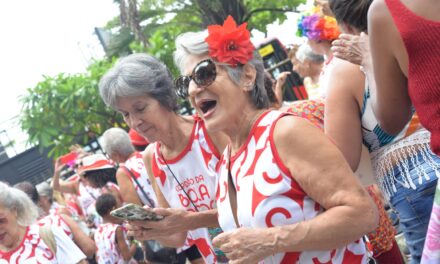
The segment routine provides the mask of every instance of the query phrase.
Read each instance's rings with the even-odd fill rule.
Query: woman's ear
[[[256,81],[256,70],[254,66],[248,63],[244,65],[243,68],[241,79],[241,85],[245,91],[249,91],[252,90]]]

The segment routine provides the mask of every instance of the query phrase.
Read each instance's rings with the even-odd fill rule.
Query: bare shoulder
[[[149,164],[151,161],[153,156],[155,144],[153,143],[151,144],[149,144],[146,149],[142,152],[142,158],[145,164]]]
[[[377,0],[373,1],[369,9],[368,14],[368,21],[370,21],[374,23],[381,23],[388,22],[391,18],[388,8],[387,3],[386,5],[385,0]]]

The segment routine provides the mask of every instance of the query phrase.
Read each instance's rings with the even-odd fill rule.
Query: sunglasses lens
[[[186,99],[188,96],[188,89],[190,81],[190,77],[186,76],[179,76],[175,81],[176,92],[178,96],[184,99]]]
[[[193,75],[193,79],[195,83],[199,86],[203,86],[204,87],[208,86],[214,82],[216,78],[216,66],[214,62],[210,60],[206,60],[201,62],[194,68]]]

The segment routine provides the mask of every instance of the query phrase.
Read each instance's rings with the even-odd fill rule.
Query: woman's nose
[[[207,87],[197,85],[193,80],[191,80],[188,86],[188,92],[189,96],[193,96],[202,91]]]

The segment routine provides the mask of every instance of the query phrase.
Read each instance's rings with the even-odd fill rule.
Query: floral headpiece
[[[209,49],[209,56],[219,62],[226,63],[234,66],[246,64],[249,60],[253,58],[253,53],[255,49],[254,45],[250,42],[250,32],[246,29],[247,23],[244,23],[237,27],[236,21],[229,15],[222,26],[218,25],[212,25],[208,26],[208,37],[204,40],[207,42]]]
[[[304,36],[309,39],[318,41],[321,40],[328,40],[332,41],[338,38],[340,34],[336,19],[333,17],[324,15],[320,7],[318,6],[312,8],[312,10],[303,13],[301,17],[298,22],[298,27],[297,36]]]

